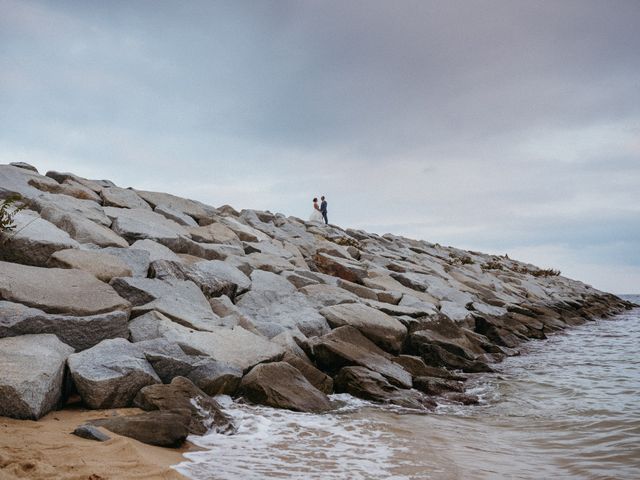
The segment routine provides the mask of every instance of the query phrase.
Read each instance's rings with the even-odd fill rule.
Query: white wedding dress
[[[324,222],[322,215],[320,211],[314,208],[309,220],[309,221],[318,222]]]

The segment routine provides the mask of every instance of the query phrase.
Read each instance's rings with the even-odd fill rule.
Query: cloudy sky
[[[429,1],[111,1],[44,2],[0,0],[0,163],[28,161],[43,171],[53,169],[113,180],[120,185],[167,191],[218,205],[264,209],[308,218],[313,195],[327,195],[331,221],[342,226],[407,235],[443,244],[502,254],[561,270],[564,274],[616,293],[640,292],[640,2],[636,0],[597,1],[451,0]]]

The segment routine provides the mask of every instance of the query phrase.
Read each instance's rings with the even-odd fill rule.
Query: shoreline
[[[181,448],[173,449],[149,445],[130,438],[118,435],[105,429],[100,429],[111,438],[104,442],[81,438],[71,433],[76,427],[89,420],[117,415],[129,415],[142,412],[135,408],[104,410],[91,410],[73,406],[51,412],[37,421],[12,419],[7,417],[0,417],[0,480],[11,480],[21,478],[39,479],[94,480],[120,479],[127,480],[157,479],[168,480],[182,480],[186,478],[171,467],[185,460],[184,453],[198,449],[187,441]]]

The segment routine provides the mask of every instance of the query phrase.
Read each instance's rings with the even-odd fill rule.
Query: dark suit
[[[327,211],[327,202],[323,200],[321,203],[320,210],[324,220],[325,224],[328,224]]]

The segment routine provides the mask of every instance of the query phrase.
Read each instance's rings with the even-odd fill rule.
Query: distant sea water
[[[471,392],[480,396],[482,402],[476,406],[439,405],[435,413],[418,414],[376,406],[345,395],[334,395],[333,399],[343,405],[337,411],[326,415],[304,414],[234,403],[229,397],[221,399],[240,426],[239,434],[232,436],[213,434],[189,439],[205,450],[186,454],[187,460],[175,467],[182,474],[197,480],[311,479],[340,480],[390,479],[396,480],[433,479],[640,479],[640,309],[633,309],[614,318],[595,321],[554,334],[544,341],[532,341],[521,347],[522,355],[509,358],[497,366],[497,373],[477,375],[471,381]],[[628,300],[640,304],[640,296],[626,296]]]

